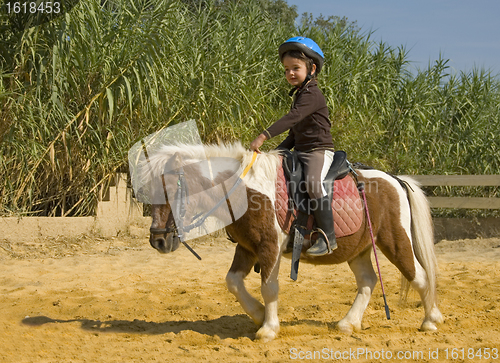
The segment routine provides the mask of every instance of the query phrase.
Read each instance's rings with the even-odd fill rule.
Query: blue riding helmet
[[[313,60],[317,67],[316,74],[319,73],[324,63],[324,55],[322,51],[315,41],[309,38],[298,36],[289,39],[279,46],[279,54],[281,61],[285,52],[292,50],[297,50],[302,52]]]

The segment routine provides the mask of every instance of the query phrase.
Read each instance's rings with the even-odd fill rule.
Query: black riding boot
[[[316,200],[317,203],[313,210],[314,215],[317,227],[322,230],[328,239],[332,251],[337,248],[336,237],[335,237],[333,216],[330,197],[326,196]],[[314,244],[306,252],[307,255],[316,257],[325,255],[329,253],[327,243],[324,234],[320,232],[316,234],[318,237]]]

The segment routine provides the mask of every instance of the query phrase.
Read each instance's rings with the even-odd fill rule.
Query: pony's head
[[[167,204],[152,204],[152,223],[150,229],[150,236],[149,241],[151,246],[161,253],[167,253],[175,251],[179,247],[180,243],[177,233],[174,219],[171,207],[167,200]]]
[[[165,146],[151,154],[140,168],[148,171],[142,183],[145,187],[145,193],[152,206],[152,222],[150,230],[150,245],[161,253],[168,253],[176,250],[182,240],[195,238],[225,227],[243,215],[247,207],[246,185],[240,179],[242,167],[252,160],[253,154],[242,147],[240,143],[229,145],[175,145]],[[255,184],[254,188],[262,187],[264,181],[248,179]],[[253,171],[249,177],[255,179],[256,171],[262,172],[261,167]],[[270,163],[269,169],[275,171],[277,165]]]
[[[155,172],[150,176],[155,180],[151,185],[152,200],[156,202],[151,205],[152,223],[150,227],[150,236],[149,241],[151,246],[161,253],[167,253],[175,251],[180,246],[180,241],[177,235],[177,230],[171,205],[168,200],[167,183],[173,183],[164,173],[166,166],[162,166],[160,173],[158,167],[154,168]],[[181,160],[177,152],[174,155],[164,159],[165,165],[169,165],[169,170],[174,170],[181,167]],[[153,159],[153,165],[157,164],[162,165],[162,163]],[[164,200],[164,204],[159,202]]]
[[[150,229],[150,245],[161,253],[168,253],[176,250],[179,246],[181,239],[186,237],[186,229],[199,214],[200,210],[207,210],[206,204],[210,202],[211,196],[206,191],[212,187],[212,181],[207,175],[208,171],[206,166],[207,162],[199,147],[185,145],[165,147],[150,158],[149,162],[151,167],[150,180],[148,191],[152,202],[152,223]]]

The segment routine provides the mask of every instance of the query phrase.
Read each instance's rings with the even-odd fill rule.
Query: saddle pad
[[[363,205],[353,178],[349,174],[345,177],[335,181],[332,206],[334,221],[335,233],[337,238],[343,237],[353,234],[359,230],[363,219]],[[278,221],[281,228],[285,233],[289,234],[292,224],[298,212],[289,208],[289,200],[287,188],[287,180],[281,163],[279,163],[276,186],[276,197],[275,208]],[[314,216],[309,215],[307,226],[308,230],[312,229],[314,221]]]

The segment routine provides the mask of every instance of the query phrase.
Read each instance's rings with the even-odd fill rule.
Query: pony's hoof
[[[434,308],[430,315],[430,320],[434,323],[439,324],[444,323],[444,318],[440,311],[436,308]]]
[[[277,335],[277,332],[271,329],[266,327],[262,327],[257,331],[255,339],[263,343],[266,343],[271,341],[275,339]]]
[[[360,331],[361,329],[361,325],[359,325],[359,327],[349,322],[340,320],[337,326],[340,331],[341,332],[347,335],[351,335],[354,331]]]
[[[420,328],[420,331],[435,331],[438,329],[436,325],[436,324],[440,324],[444,322],[444,318],[443,316],[437,307],[435,307],[431,312],[429,316],[425,318],[425,319]]]
[[[435,331],[437,330],[437,326],[434,323],[430,321],[427,321],[423,323],[420,328],[420,331]]]

